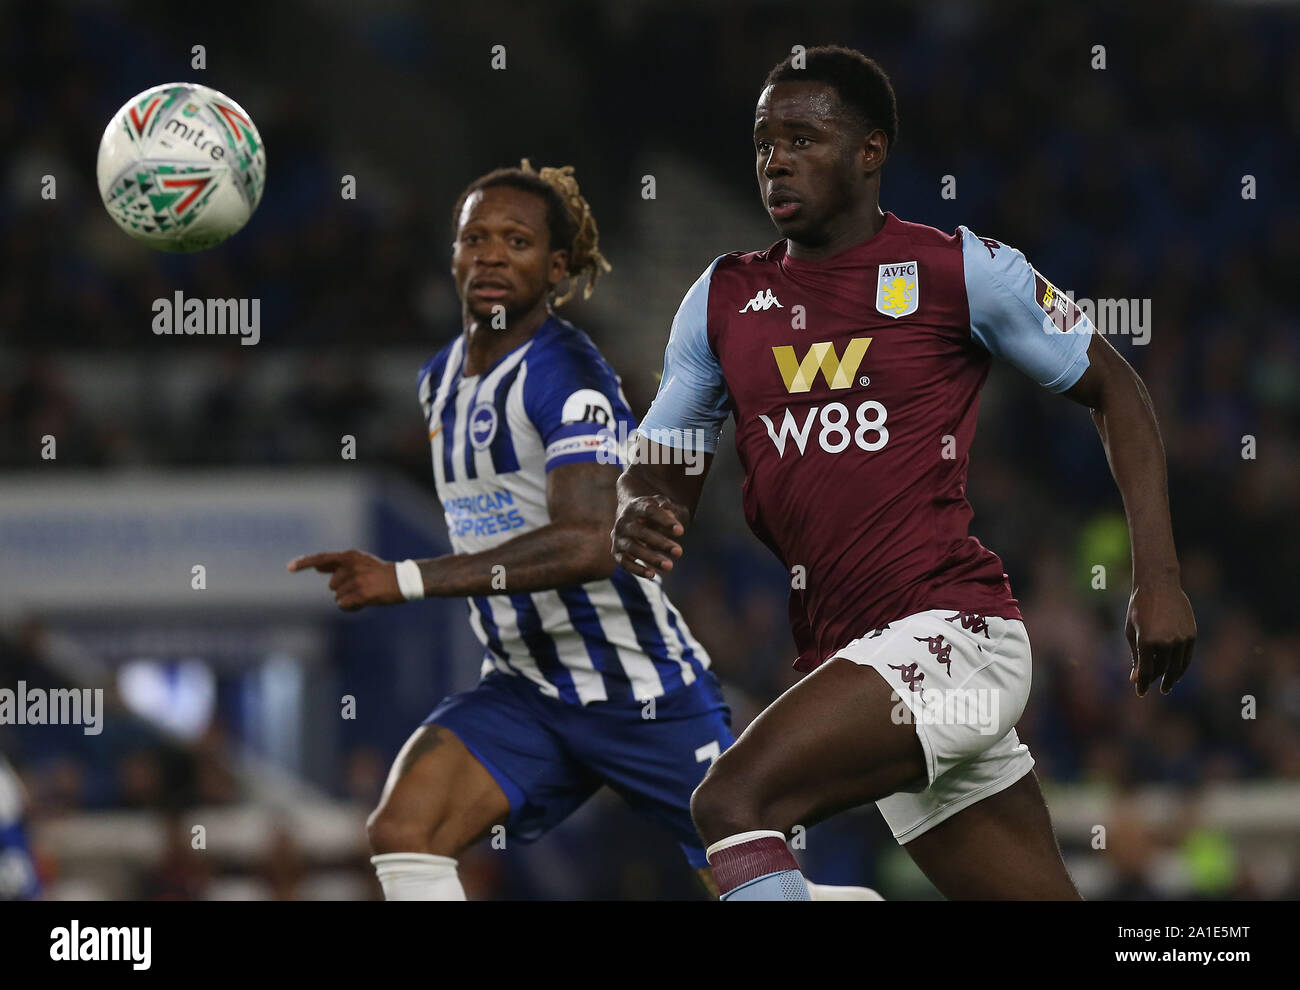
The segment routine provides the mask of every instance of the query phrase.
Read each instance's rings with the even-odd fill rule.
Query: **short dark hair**
[[[451,230],[453,241],[457,235],[461,213],[467,200],[474,192],[493,187],[506,186],[538,195],[545,202],[550,250],[565,250],[569,252],[567,274],[571,280],[569,289],[554,300],[557,307],[567,301],[576,289],[578,279],[585,276],[584,298],[589,298],[601,271],[610,271],[610,266],[600,251],[598,229],[589,205],[580,191],[571,166],[534,170],[528,159],[523,159],[520,166],[496,169],[471,182],[459,196],[452,213]]]
[[[896,97],[888,75],[876,61],[858,51],[840,46],[818,46],[790,55],[769,72],[763,87],[784,82],[817,82],[832,86],[840,100],[868,130],[881,129],[886,133],[891,150],[897,140],[898,120]],[[795,68],[794,62],[797,57],[802,60],[803,68]]]

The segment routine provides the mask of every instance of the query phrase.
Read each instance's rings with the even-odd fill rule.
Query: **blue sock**
[[[767,874],[747,882],[721,895],[720,901],[810,901],[811,897],[807,882],[800,871],[791,869]]]

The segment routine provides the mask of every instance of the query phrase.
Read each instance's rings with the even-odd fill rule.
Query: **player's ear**
[[[550,252],[550,268],[548,280],[552,287],[559,285],[567,276],[569,257],[569,252],[563,249]]]
[[[887,134],[881,129],[877,128],[868,132],[863,139],[862,146],[862,162],[864,171],[871,173],[880,169],[886,161],[889,141]]]

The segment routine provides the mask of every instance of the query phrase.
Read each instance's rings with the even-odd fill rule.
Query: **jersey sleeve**
[[[653,442],[680,449],[702,449],[709,453],[715,452],[731,406],[721,367],[708,342],[707,311],[710,280],[719,259],[715,260],[687,292],[673,320],[659,390],[638,431]]]
[[[424,363],[417,375],[417,398],[427,423],[432,409],[433,395],[437,385],[435,378],[434,371],[439,362],[440,355],[436,355]]]
[[[995,357],[1005,360],[1052,392],[1062,392],[1074,385],[1089,366],[1087,352],[1094,326],[1079,307],[1032,267],[1020,251],[992,239],[980,237],[961,226],[964,272],[972,336]]]
[[[545,468],[548,473],[557,467],[573,463],[594,462],[626,466],[619,439],[636,426],[622,391],[619,379],[594,346],[587,342],[568,341],[553,346],[529,361],[523,389],[523,402],[526,413],[538,431],[545,449]]]

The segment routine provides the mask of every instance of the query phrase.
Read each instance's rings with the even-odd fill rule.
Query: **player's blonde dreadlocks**
[[[545,167],[535,172],[529,160],[525,157],[521,162],[521,170],[526,174],[535,174],[560,194],[567,210],[577,225],[571,244],[567,271],[570,281],[568,289],[554,299],[554,305],[561,306],[571,298],[576,290],[578,281],[585,275],[586,281],[583,290],[583,298],[588,299],[592,294],[601,271],[611,271],[611,266],[600,251],[598,228],[589,204],[580,192],[573,166]]]
[[[502,168],[489,173],[471,183],[459,197],[452,214],[452,229],[454,237],[465,202],[474,191],[496,186],[507,186],[538,194],[546,201],[551,250],[567,250],[569,254],[566,270],[568,288],[554,297],[552,305],[561,306],[572,298],[580,280],[585,279],[583,299],[590,298],[601,271],[611,271],[611,266],[600,251],[598,228],[590,207],[580,191],[572,166],[534,168],[526,157],[518,168]]]

